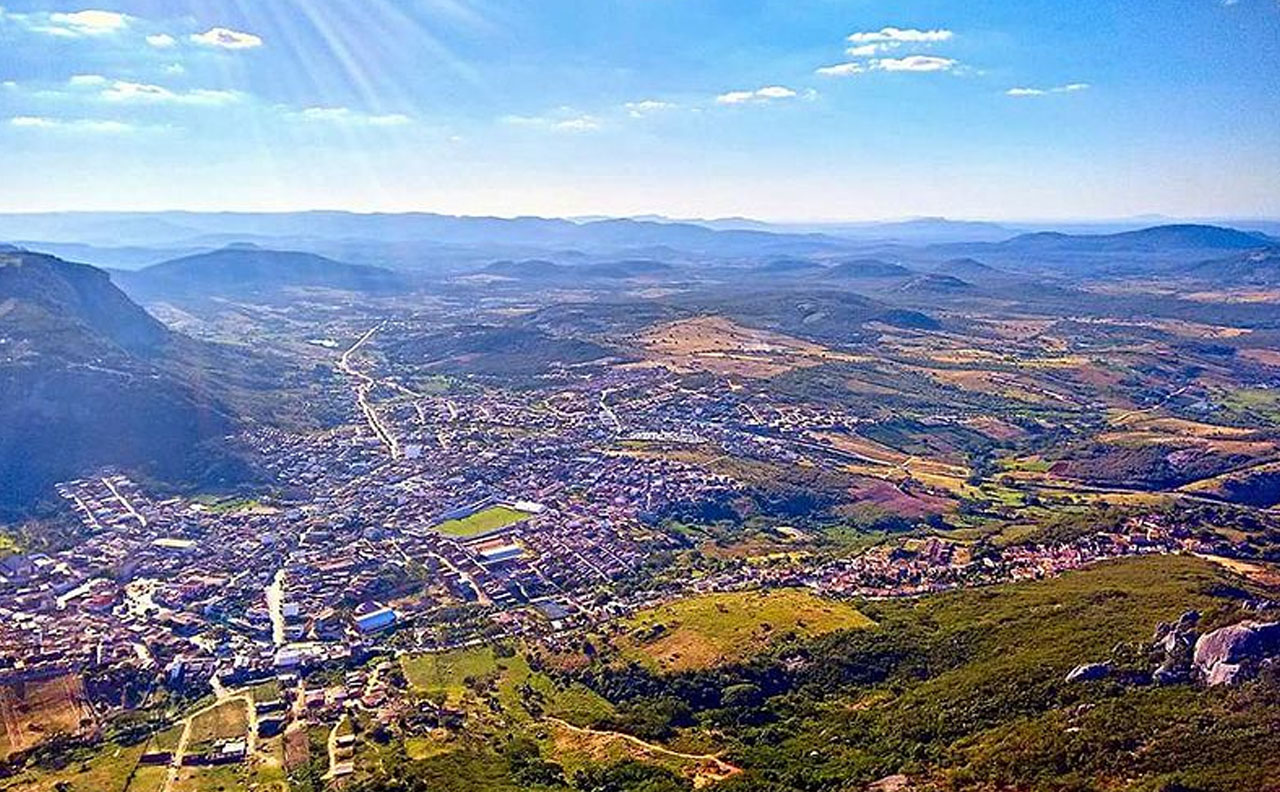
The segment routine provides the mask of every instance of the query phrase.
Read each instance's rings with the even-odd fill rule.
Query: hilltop
[[[402,275],[383,268],[343,263],[313,253],[265,249],[253,244],[238,244],[210,252],[191,255],[154,265],[134,273],[116,273],[120,284],[131,296],[147,299],[181,297],[238,296],[277,294],[285,290],[309,288],[382,294],[399,292],[408,289],[408,282]]]

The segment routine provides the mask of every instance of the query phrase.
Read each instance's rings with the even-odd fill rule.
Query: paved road
[[[371,328],[340,356],[338,364],[339,370],[359,381],[356,390],[357,403],[374,433],[387,447],[392,458],[397,459],[400,455],[399,444],[383,424],[374,407],[368,400],[368,395],[378,383],[374,378],[351,365],[351,356],[370,340],[375,333],[383,327],[385,323]]]
[[[128,500],[116,488],[106,477],[100,480],[109,490],[112,494],[133,517],[137,519],[141,527],[146,528],[148,523],[145,517],[138,512]]]

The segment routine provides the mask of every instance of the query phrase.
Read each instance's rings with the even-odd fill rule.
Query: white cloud
[[[847,40],[854,45],[878,44],[888,44],[892,43],[903,44],[936,43],[950,40],[953,36],[952,31],[944,29],[925,30],[911,29],[903,29],[895,27],[886,27],[878,31],[852,33]]]
[[[937,56],[911,55],[901,58],[885,58],[872,61],[869,67],[875,70],[894,72],[930,72],[949,71],[957,65],[957,60]]]
[[[959,65],[956,60],[938,56],[911,55],[901,58],[888,58],[874,59],[864,62],[848,62],[820,68],[815,71],[819,76],[840,77],[861,74],[871,71],[900,72],[932,72],[951,71]]]
[[[27,128],[51,128],[56,126],[58,122],[47,118],[27,116],[12,117],[9,121],[11,126]]]
[[[242,32],[220,27],[215,27],[203,33],[194,34],[190,37],[192,41],[200,45],[231,50],[253,49],[262,46],[263,42],[259,36],[250,33]]]
[[[599,121],[593,117],[588,115],[583,115],[578,117],[562,120],[557,122],[553,125],[555,129],[572,132],[586,132],[598,130],[601,126]]]
[[[183,92],[176,92],[161,86],[117,80],[99,94],[104,99],[114,102],[167,103],[197,105],[222,105],[238,102],[242,98],[238,92],[206,89],[195,89]]]
[[[131,18],[122,13],[99,10],[84,10],[70,13],[56,12],[48,14],[44,22],[31,22],[35,17],[25,14],[22,19],[28,22],[31,29],[38,32],[64,37],[74,38],[107,35],[119,32],[128,27]]]
[[[830,66],[822,67],[816,70],[816,73],[823,76],[846,76],[863,73],[867,70],[864,64],[856,62],[848,62]]]
[[[138,128],[128,123],[115,121],[84,119],[63,120],[44,117],[28,116],[19,116],[8,119],[10,126],[23,129],[33,129],[80,132],[104,134],[120,134],[134,131]]]
[[[1076,82],[1046,89],[1029,87],[1016,87],[1006,91],[1006,95],[1012,97],[1036,97],[1051,94],[1076,93],[1091,88],[1089,83]]]
[[[72,86],[95,86],[104,85],[108,82],[107,78],[101,75],[93,74],[82,74],[72,76],[67,83]]]
[[[571,108],[560,108],[558,112],[544,116],[532,116],[510,115],[505,116],[500,119],[501,123],[513,126],[536,128],[575,133],[592,132],[603,128],[600,120],[590,114],[572,114]]]
[[[642,100],[644,101],[630,102],[626,103],[624,107],[632,118],[641,118],[652,114],[669,110],[676,109],[677,105],[669,102],[654,100]]]
[[[763,87],[755,90],[733,91],[722,94],[716,97],[717,104],[731,105],[751,103],[761,103],[797,97],[796,91],[786,87],[777,85]]]
[[[898,46],[898,43],[893,42],[888,44],[868,44],[851,47],[846,50],[846,54],[850,57],[870,57],[875,55],[881,50]]]
[[[769,99],[781,99],[795,97],[796,92],[788,88],[780,86],[771,86],[759,89],[755,92],[758,97]]]
[[[370,114],[356,111],[346,107],[312,107],[302,110],[299,114],[304,120],[362,126],[377,127],[385,127],[404,126],[412,123],[412,119],[408,115],[398,114]]]
[[[176,47],[177,41],[172,35],[161,33],[146,36],[146,41],[150,46],[161,49],[166,49]]]

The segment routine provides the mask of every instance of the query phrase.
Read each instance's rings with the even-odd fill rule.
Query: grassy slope
[[[1280,704],[1274,687],[1259,686],[1231,694],[1182,686],[1161,689],[1125,688],[1112,682],[1066,686],[1064,676],[1076,664],[1108,659],[1117,643],[1149,640],[1154,625],[1192,607],[1202,610],[1209,625],[1240,618],[1238,604],[1215,593],[1222,574],[1200,561],[1183,558],[1151,558],[1104,565],[1044,582],[954,593],[913,602],[885,603],[875,609],[883,627],[853,638],[835,637],[816,656],[832,658],[831,668],[811,674],[808,687],[769,703],[773,711],[794,713],[787,725],[747,731],[739,751],[750,778],[779,780],[788,788],[832,788],[901,771],[950,781],[960,788],[1079,789],[1128,788],[1127,781],[1180,779],[1197,790],[1261,790],[1263,778],[1280,777]],[[848,684],[865,665],[897,657],[899,669],[879,684]]]
[[[618,641],[624,659],[637,661],[655,670],[672,671],[707,668],[724,663],[741,660],[766,647],[773,638],[793,632],[798,635],[813,636],[838,630],[868,627],[873,623],[847,603],[825,600],[800,590],[780,590],[768,592],[741,592],[704,595],[677,601],[636,615],[627,624],[629,634]]]

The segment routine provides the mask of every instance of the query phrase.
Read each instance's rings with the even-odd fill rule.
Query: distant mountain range
[[[358,214],[343,212],[312,212],[272,214],[228,213],[210,214],[167,212],[163,213],[72,213],[0,215],[0,239],[129,247],[219,246],[238,241],[253,241],[275,247],[292,242],[375,242],[383,246],[395,243],[587,251],[602,252],[669,246],[685,252],[722,255],[751,254],[777,248],[782,251],[838,249],[842,241],[819,234],[774,233],[756,230],[719,230],[696,224],[610,219],[581,223],[560,219],[530,218],[459,217],[425,213],[383,214]]]
[[[49,497],[52,483],[107,465],[129,466],[162,478],[184,478],[200,465],[208,477],[235,476],[232,465],[220,473],[214,469],[221,463],[202,454],[203,444],[230,432],[236,422],[220,395],[206,387],[203,378],[191,376],[191,360],[201,357],[201,346],[166,329],[117,289],[103,270],[12,249],[0,253],[0,513],[13,514]]]
[[[1277,244],[1265,231],[1280,232],[1280,224],[1256,220],[1245,231],[1207,224],[1169,224],[1138,228],[1141,219],[1088,224],[1044,226],[1028,234],[1023,224],[925,218],[879,223],[770,224],[743,218],[679,221],[658,216],[578,219],[463,217],[424,213],[368,214],[329,212],[271,213],[87,213],[0,215],[0,240],[31,240],[20,245],[102,266],[131,270],[179,259],[219,254],[228,247],[250,242],[265,250],[295,250],[355,266],[373,266],[428,278],[472,274],[496,261],[544,261],[556,265],[648,260],[667,265],[744,265],[777,276],[801,261],[827,265],[851,259],[882,259],[926,272],[951,259],[972,258],[999,270],[1079,276],[1109,276],[1171,271],[1182,266]],[[593,277],[607,277],[607,270],[595,270]],[[355,277],[345,279],[365,290]],[[313,285],[303,276],[298,285]]]
[[[1054,232],[1025,234],[1003,242],[936,245],[927,249],[926,254],[950,258],[969,257],[979,259],[985,263],[1025,270],[1052,271],[1073,275],[1132,274],[1170,272],[1186,265],[1224,256],[1232,252],[1261,250],[1280,245],[1280,241],[1259,232],[1246,232],[1223,227],[1199,225],[1168,225],[1109,235],[1070,235]]]
[[[497,261],[483,267],[478,274],[523,281],[547,281],[620,280],[657,276],[669,273],[675,269],[671,264],[652,260],[636,260],[608,261],[578,264],[563,264],[537,259],[515,261]]]

